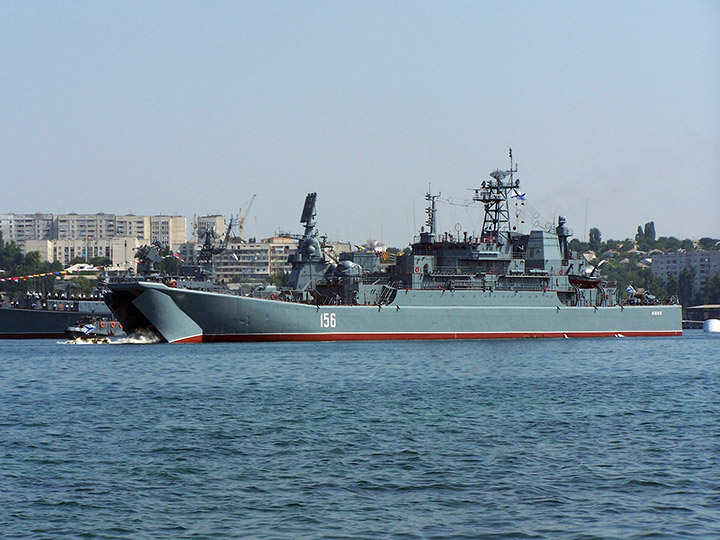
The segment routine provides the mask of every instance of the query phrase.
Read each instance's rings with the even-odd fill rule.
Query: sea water
[[[151,345],[120,344],[75,346],[51,340],[0,342],[0,538],[280,538],[660,538],[720,538],[720,338],[694,330],[677,338],[247,344]]]

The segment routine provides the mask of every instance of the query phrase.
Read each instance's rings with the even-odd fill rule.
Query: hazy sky
[[[278,229],[301,232],[299,219],[306,192],[318,191],[318,228],[333,238],[360,243],[371,237],[399,247],[407,244],[424,220],[424,196],[429,184],[445,198],[465,199],[495,169],[508,167],[507,149],[512,146],[523,190],[543,224],[564,213],[577,237],[584,237],[584,225],[598,227],[606,239],[633,236],[638,225],[654,219],[658,236],[720,237],[720,8],[718,0],[586,2],[497,1],[449,2],[194,2],[0,1],[0,180],[0,212],[183,214],[235,214],[258,193],[246,224],[246,236],[268,236]],[[441,203],[439,207],[440,229],[478,230],[482,223],[480,209]]]

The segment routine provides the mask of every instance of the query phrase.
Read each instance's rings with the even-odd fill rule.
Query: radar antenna
[[[315,225],[314,219],[316,214],[316,210],[315,206],[317,197],[317,193],[313,192],[307,195],[301,217],[300,222],[305,225],[304,237],[308,237],[313,236],[313,232]]]
[[[421,232],[420,239],[421,243],[430,243],[434,241],[437,228],[436,217],[437,210],[436,209],[436,200],[440,197],[440,193],[432,196],[430,186],[425,196],[425,200],[429,203],[425,210],[427,217],[425,224],[427,228],[427,232],[423,229]]]
[[[510,223],[508,199],[508,192],[520,186],[519,180],[515,179],[514,175],[517,171],[517,165],[513,163],[512,148],[509,151],[510,167],[507,171],[498,169],[490,173],[491,180],[483,181],[481,188],[474,190],[473,201],[484,203],[485,212],[481,240],[490,243],[497,243],[501,231],[510,231]],[[505,180],[509,176],[509,180]]]

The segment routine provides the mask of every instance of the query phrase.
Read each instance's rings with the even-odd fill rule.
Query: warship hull
[[[383,305],[317,305],[228,294],[177,289],[153,282],[112,284],[106,302],[128,333],[151,330],[168,342],[277,341],[406,340],[442,339],[565,338],[655,336],[681,336],[681,305],[588,306],[568,306],[560,302],[556,293],[547,291],[420,290],[416,289],[399,290],[391,302]]]
[[[79,317],[100,313],[109,315],[109,309],[100,301],[95,302],[83,302],[89,306],[79,310],[71,311],[23,308],[4,306],[0,307],[0,339],[59,339],[64,338],[66,329],[75,324]]]

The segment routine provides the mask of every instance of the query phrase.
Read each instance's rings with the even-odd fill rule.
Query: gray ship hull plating
[[[561,305],[554,292],[532,291],[458,291],[400,290],[391,304],[385,305],[312,305],[268,299],[176,289],[158,283],[140,282],[114,285],[114,292],[135,297],[115,312],[126,328],[148,327],[147,321],[159,321],[151,325],[167,342],[260,341],[300,341],[462,339],[664,336],[681,335],[681,307],[677,305],[586,307]]]

